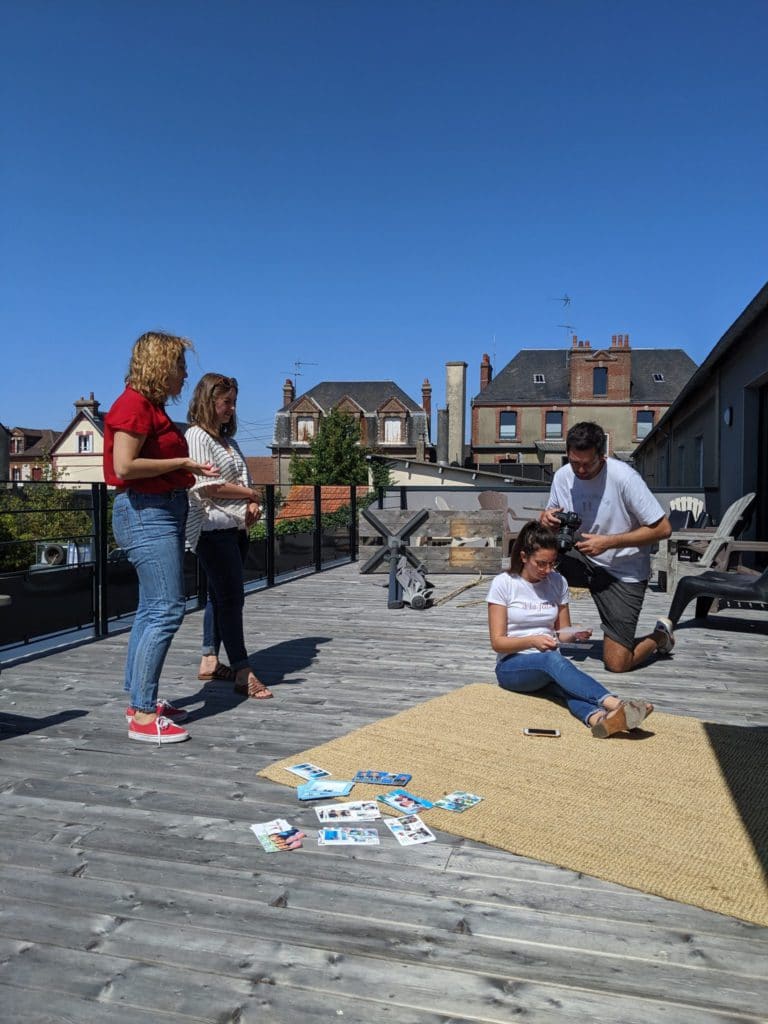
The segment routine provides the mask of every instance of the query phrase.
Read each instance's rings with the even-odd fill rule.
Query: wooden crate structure
[[[428,517],[410,536],[408,542],[415,555],[424,566],[426,574],[470,573],[479,572],[493,575],[501,571],[503,558],[507,556],[511,537],[507,526],[508,518],[506,510],[474,510],[470,511],[430,510]],[[359,553],[361,566],[372,552],[372,544],[381,539],[374,527],[360,515],[358,525],[360,546]],[[399,531],[416,513],[412,510],[374,510],[376,517],[393,533]],[[384,559],[371,571],[384,573],[389,571],[388,559]]]

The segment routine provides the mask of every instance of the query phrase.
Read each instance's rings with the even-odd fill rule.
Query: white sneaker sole
[[[129,739],[135,741],[152,743],[158,745],[162,745],[181,742],[190,739],[190,734],[186,732],[182,735],[154,735],[138,733],[129,729],[128,734]]]

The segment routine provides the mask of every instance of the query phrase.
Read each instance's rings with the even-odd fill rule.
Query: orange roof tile
[[[314,488],[310,485],[292,485],[289,490],[284,502],[279,511],[276,518],[282,520],[314,516]],[[330,485],[321,487],[321,509],[323,513],[330,513],[349,505],[350,490],[349,486],[341,486]],[[366,486],[358,486],[356,490],[358,500],[365,496],[370,489]]]

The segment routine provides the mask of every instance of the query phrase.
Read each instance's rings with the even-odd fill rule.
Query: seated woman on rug
[[[522,528],[512,548],[510,570],[494,577],[487,597],[491,646],[497,654],[496,676],[501,687],[514,692],[529,693],[545,690],[564,699],[571,713],[591,728],[593,736],[601,738],[636,729],[653,710],[653,706],[643,700],[622,700],[560,654],[557,634],[571,627],[568,586],[564,578],[554,570],[558,559],[555,533],[533,520]],[[592,630],[580,630],[573,639],[588,639]]]

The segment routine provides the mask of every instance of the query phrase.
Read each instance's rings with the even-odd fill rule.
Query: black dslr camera
[[[568,552],[574,546],[575,540],[575,533],[581,525],[582,521],[581,517],[575,512],[554,511],[553,515],[560,521],[560,527],[556,535],[557,545],[558,551],[562,554]]]

